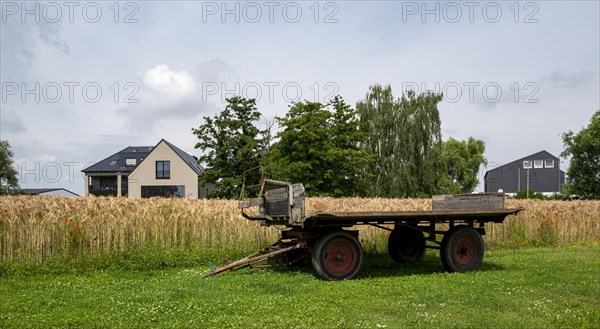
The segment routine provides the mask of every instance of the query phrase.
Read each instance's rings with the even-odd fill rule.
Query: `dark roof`
[[[82,170],[83,173],[100,172],[130,172],[153,150],[154,146],[130,146]],[[135,165],[127,166],[126,159],[135,159]]]
[[[34,195],[38,195],[44,193],[60,190],[63,190],[76,196],[78,196],[79,195],[75,193],[63,188],[22,188],[24,189],[19,189],[11,190],[11,193],[18,194]]]
[[[180,149],[166,140],[162,139],[161,141],[164,141],[182,160],[187,163],[194,172],[199,175],[203,172],[203,168],[198,164],[198,159],[195,157]]]
[[[508,166],[514,163],[518,163],[525,160],[534,160],[532,159],[542,160],[551,158],[553,159],[557,159],[559,158],[555,156],[546,151],[547,150],[542,150],[542,151],[526,156],[516,160],[510,162],[498,167],[489,170],[485,172],[484,178],[486,177],[489,172],[495,171]],[[563,172],[562,170],[559,171]]]
[[[112,172],[120,172],[122,173],[131,172],[157,147],[155,146],[130,146],[104,159],[97,163],[82,170],[85,173]],[[197,158],[180,149],[166,140],[162,139],[157,145],[164,141],[197,175],[203,173],[203,168],[198,163]],[[131,159],[133,158],[137,159],[135,165],[131,166],[126,166],[126,159]]]

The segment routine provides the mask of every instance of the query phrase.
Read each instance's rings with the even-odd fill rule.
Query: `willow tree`
[[[370,89],[364,100],[358,102],[356,108],[360,117],[360,130],[366,134],[367,138],[362,147],[375,156],[375,161],[367,165],[366,171],[371,174],[367,183],[373,196],[394,197],[412,197],[422,195],[430,195],[436,192],[440,177],[440,172],[444,172],[442,154],[441,125],[437,104],[442,100],[442,95],[429,92],[418,94],[412,91],[407,91],[399,98],[395,100],[390,86],[373,85]]]

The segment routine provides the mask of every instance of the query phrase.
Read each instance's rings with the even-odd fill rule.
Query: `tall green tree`
[[[204,164],[206,168],[199,178],[199,184],[216,183],[216,190],[209,193],[209,197],[232,198],[239,196],[243,172],[259,165],[263,153],[264,143],[263,131],[255,126],[261,115],[256,106],[255,100],[235,96],[226,100],[228,103],[223,111],[213,117],[204,117],[203,122],[199,127],[192,129],[193,134],[197,136],[200,141],[194,147],[201,150],[205,153],[199,158],[199,162]]]
[[[565,158],[571,157],[570,165],[567,172],[568,180],[565,192],[569,194],[576,194],[588,198],[600,199],[600,109],[592,117],[587,127],[583,128],[577,133],[570,131],[563,134],[564,151],[560,155]]]
[[[277,136],[279,140],[273,147],[269,170],[276,178],[293,182],[303,182],[308,194],[339,196],[364,195],[365,189],[362,169],[371,159],[370,155],[359,147],[359,143],[364,140],[365,135],[359,131],[356,112],[347,105],[341,97],[337,96],[328,104],[307,101],[295,103],[283,118],[278,116],[277,120],[282,129]]]
[[[360,117],[360,130],[366,134],[368,138],[363,145],[364,149],[375,156],[375,161],[366,167],[366,171],[372,174],[372,178],[367,182],[372,196],[397,197],[409,197],[421,195],[430,195],[436,192],[440,178],[439,172],[443,169],[441,138],[441,123],[437,105],[442,99],[442,95],[429,92],[417,95],[414,91],[407,91],[399,99],[395,99],[390,86],[373,85],[370,89],[364,100],[358,102],[356,107]]]
[[[485,149],[485,142],[471,137],[468,141],[460,141],[452,138],[442,143],[443,161],[447,172],[441,172],[441,176],[438,193],[450,194],[459,193],[468,193],[472,192],[479,182],[477,176],[480,166],[487,164],[487,160],[484,155]]]
[[[11,149],[10,143],[6,140],[0,140],[0,194],[8,193],[7,192],[9,188],[18,188],[18,174],[17,170],[13,166],[13,158],[14,154]]]

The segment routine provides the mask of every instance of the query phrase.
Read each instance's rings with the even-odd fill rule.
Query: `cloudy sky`
[[[228,2],[170,1],[21,2],[2,0],[0,138],[11,143],[22,187],[63,187],[80,194],[84,191],[81,169],[130,145],[155,145],[162,137],[198,157],[191,129],[199,125],[203,118],[223,110],[226,98],[235,94],[256,98],[265,120],[284,114],[293,100],[327,101],[332,95],[341,94],[350,105],[363,98],[371,84],[390,84],[398,97],[406,89],[444,91],[445,99],[440,105],[444,138],[466,139],[470,136],[485,140],[490,168],[544,149],[557,156],[562,150],[561,133],[582,128],[600,106],[600,9],[598,1],[477,2],[365,1]]]

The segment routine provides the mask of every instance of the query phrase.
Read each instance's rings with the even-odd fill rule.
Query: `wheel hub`
[[[352,271],[357,261],[357,256],[354,252],[354,249],[344,240],[338,239],[330,242],[326,248],[324,256],[324,267],[329,272],[336,275],[343,275]]]
[[[457,263],[463,266],[468,266],[475,258],[475,250],[476,248],[475,243],[470,237],[466,236],[461,236],[456,243],[455,252],[455,258]]]

